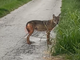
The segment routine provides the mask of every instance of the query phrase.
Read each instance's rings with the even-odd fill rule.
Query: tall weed
[[[60,21],[57,28],[56,29],[56,44],[54,48],[55,50],[56,51],[52,53],[52,55],[63,54],[68,54],[68,58],[72,60],[80,60],[80,56],[79,58],[80,54],[80,7],[79,9],[80,3],[79,5],[80,1],[78,0],[62,0],[62,4],[61,13]]]
[[[72,13],[70,12],[66,13],[66,15],[64,17],[65,20],[64,21],[62,16],[61,19],[61,21],[58,27],[57,28],[57,35],[56,39],[57,37],[56,45],[55,50],[56,48],[56,52],[61,53],[68,53],[66,52],[76,53],[75,49],[76,48],[78,48],[78,44],[80,43],[80,18],[78,13],[76,12],[78,11],[76,11]],[[67,18],[66,16],[67,14]],[[65,19],[66,18],[68,19]],[[74,48],[74,47],[75,47],[75,48]]]

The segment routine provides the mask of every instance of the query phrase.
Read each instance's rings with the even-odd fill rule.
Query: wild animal
[[[58,24],[59,20],[60,14],[57,16],[56,17],[53,13],[53,19],[49,20],[42,21],[40,20],[33,20],[29,21],[26,25],[26,28],[28,32],[27,40],[27,44],[31,44],[31,41],[29,39],[32,34],[33,34],[34,30],[41,31],[46,31],[47,35],[47,44],[51,44],[50,39],[50,33],[53,28]]]

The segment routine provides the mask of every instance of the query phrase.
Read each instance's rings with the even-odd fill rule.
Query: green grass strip
[[[0,17],[2,17],[9,13],[15,9],[16,9],[26,3],[32,0],[0,0]]]
[[[56,29],[56,35],[57,33],[56,38],[56,44],[54,48],[55,48],[55,52],[51,53],[54,55],[55,53],[56,55],[59,54],[70,54],[71,56],[70,55],[71,58],[69,59],[74,60],[80,60],[79,55],[80,57],[80,0],[62,0],[62,4],[61,13],[60,21],[57,28]]]

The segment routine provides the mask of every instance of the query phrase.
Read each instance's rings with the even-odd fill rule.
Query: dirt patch
[[[65,60],[65,55],[63,55],[51,56],[50,52],[48,51],[46,51],[42,52],[46,55],[42,58],[45,60]]]
[[[44,60],[65,60],[64,56],[52,56],[50,57],[44,57]]]

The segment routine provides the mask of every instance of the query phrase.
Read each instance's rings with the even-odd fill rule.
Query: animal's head
[[[60,16],[60,14],[57,16],[56,17],[53,13],[53,22],[56,24],[58,24]]]

